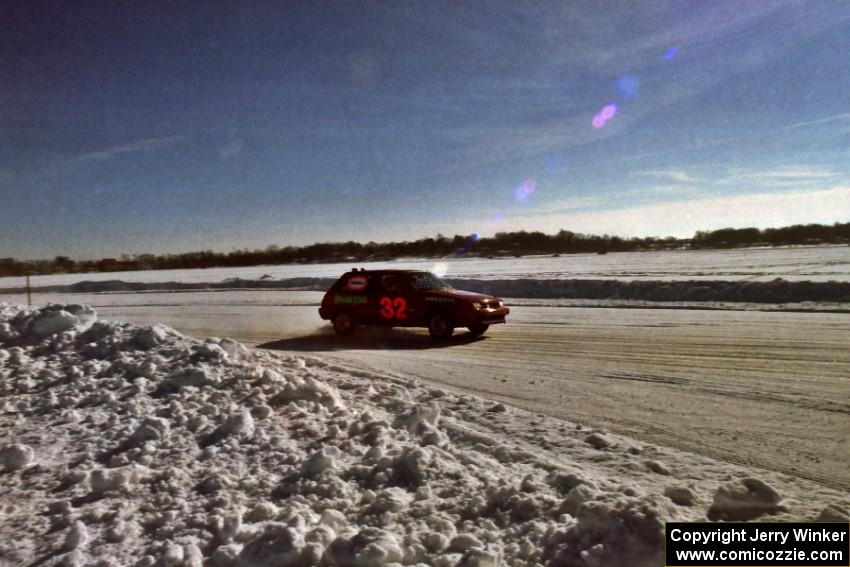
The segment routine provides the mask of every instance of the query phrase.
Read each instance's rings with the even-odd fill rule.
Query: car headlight
[[[504,307],[504,302],[501,300],[498,301],[498,306],[499,308]]]
[[[473,302],[472,304],[473,308],[477,310],[482,308],[482,304],[479,302]]]

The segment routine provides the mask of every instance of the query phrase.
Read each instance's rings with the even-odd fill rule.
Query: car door
[[[410,309],[410,298],[412,289],[408,282],[399,274],[383,274],[377,284],[374,300],[370,299],[370,304],[375,305],[376,318],[379,324],[393,326],[405,326],[411,324]]]
[[[410,274],[404,274],[404,286],[405,288],[404,295],[406,302],[407,325],[414,326],[418,326],[427,325],[426,315],[427,311],[427,307],[425,299],[426,293],[417,287],[415,277]]]

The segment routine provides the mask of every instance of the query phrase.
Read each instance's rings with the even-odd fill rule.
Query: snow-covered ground
[[[161,325],[144,327],[100,321],[92,309],[75,305],[29,309],[0,305],[0,394],[2,398],[0,462],[0,563],[12,565],[422,565],[477,566],[493,565],[660,566],[664,520],[734,519],[847,521],[848,495],[815,483],[724,463],[416,382],[337,366],[316,358],[249,350],[231,339],[195,340]]]
[[[743,280],[766,281],[781,278],[791,281],[850,281],[850,246],[813,246],[807,247],[758,248],[730,250],[672,251],[563,255],[559,257],[539,256],[516,258],[470,258],[360,263],[343,263],[259,266],[252,267],[73,274],[62,274],[33,277],[32,286],[67,285],[82,281],[99,281],[212,283],[234,278],[253,281],[263,278],[277,280],[299,277],[320,278],[335,278],[353,266],[369,268],[409,268],[435,271],[450,278],[477,279],[608,279],[631,280]],[[24,287],[24,278],[0,277],[0,289]]]
[[[848,304],[701,304],[695,309],[685,304],[629,303],[634,309],[611,308],[624,303],[612,301],[590,302],[530,299],[508,299],[512,311],[507,324],[494,327],[481,339],[472,339],[461,329],[451,342],[435,344],[424,330],[359,329],[350,340],[340,340],[316,312],[321,293],[304,291],[228,291],[217,292],[35,295],[36,303],[86,303],[95,307],[102,318],[144,325],[163,323],[192,336],[229,336],[248,344],[299,356],[318,353],[325,361],[374,374],[416,379],[461,393],[481,395],[524,409],[615,431],[646,442],[685,449],[698,454],[808,478],[832,487],[850,488],[850,426],[850,366]],[[20,302],[20,295],[0,296],[0,301]]]
[[[7,473],[12,492],[10,519],[19,519],[29,534],[44,533],[43,537],[4,537],[33,558],[60,552],[50,559],[89,561],[87,554],[113,556],[117,565],[148,555],[166,565],[196,560],[199,553],[229,564],[236,555],[243,564],[306,564],[311,553],[331,564],[351,565],[387,562],[442,564],[487,564],[501,559],[571,565],[658,562],[660,520],[703,517],[719,492],[714,514],[776,514],[780,517],[812,517],[831,505],[846,506],[840,496],[818,488],[809,496],[770,478],[784,503],[759,482],[741,480],[749,473],[712,462],[712,474],[694,470],[688,456],[563,422],[543,419],[476,398],[331,367],[314,358],[275,357],[245,350],[231,340],[198,342],[161,327],[145,328],[94,322],[92,312],[75,307],[20,315],[6,308],[5,344],[4,377],[5,419],[18,442],[32,447],[32,467]],[[528,438],[542,435],[546,452],[518,450],[517,438],[498,438],[481,426],[489,419],[522,425]],[[31,452],[22,446],[3,453],[13,469],[29,460]],[[743,491],[730,499],[731,488],[718,490],[723,478]],[[738,511],[735,498],[752,499]],[[711,477],[719,486],[704,485]]]

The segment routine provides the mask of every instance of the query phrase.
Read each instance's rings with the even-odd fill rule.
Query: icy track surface
[[[661,566],[661,538],[664,520],[847,520],[847,494],[772,473],[749,470],[522,411],[492,401],[328,365],[320,360],[249,350],[231,339],[195,340],[162,325],[144,327],[99,321],[93,309],[75,304],[31,310],[0,304],[0,513],[0,565],[118,565],[369,566],[392,565],[480,566]],[[494,423],[513,424],[511,438],[492,433]]]

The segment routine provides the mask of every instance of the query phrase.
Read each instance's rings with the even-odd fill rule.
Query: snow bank
[[[497,280],[450,280],[455,287],[506,297],[650,301],[663,302],[713,302],[778,303],[819,302],[842,303],[850,302],[850,282],[838,282],[789,281],[778,278],[771,281],[638,281],[581,279],[559,280],[531,279]]]
[[[522,278],[518,279],[447,279],[455,288],[513,298],[615,300],[663,302],[719,302],[773,304],[811,302],[850,303],[850,282],[789,281],[779,278],[769,281],[709,281],[671,281],[592,279],[545,279]],[[186,283],[176,282],[144,283],[115,280],[103,281],[86,281],[68,285],[38,287],[36,293],[78,293],[258,289],[326,291],[336,279],[303,277],[278,280],[249,280],[234,278],[212,283]],[[21,288],[0,290],[4,293],[21,293]]]
[[[277,280],[261,279],[257,280],[237,278],[229,278],[216,282],[183,282],[175,281],[153,282],[141,282],[117,280],[99,280],[93,281],[87,280],[69,284],[62,284],[34,287],[33,291],[37,293],[107,293],[130,292],[165,291],[231,290],[236,289],[269,289],[323,291],[329,288],[337,279],[335,278],[297,277]],[[22,293],[26,290],[20,286],[0,289],[0,293]]]
[[[0,453],[3,518],[0,522],[0,562],[11,564],[115,565],[366,566],[395,565],[474,566],[633,566],[661,564],[663,521],[706,518],[706,514],[755,517],[784,509],[780,493],[754,477],[699,491],[683,486],[662,463],[641,464],[651,453],[614,435],[557,426],[565,443],[575,442],[577,460],[549,461],[538,452],[490,435],[464,417],[480,415],[506,420],[514,410],[485,400],[328,366],[318,360],[250,351],[231,339],[194,340],[164,326],[144,327],[99,321],[92,310],[78,305],[28,309],[0,304],[0,431],[4,432]],[[609,460],[629,471],[665,479],[647,490],[598,473],[598,463]],[[845,514],[843,502],[830,502],[827,517]]]

